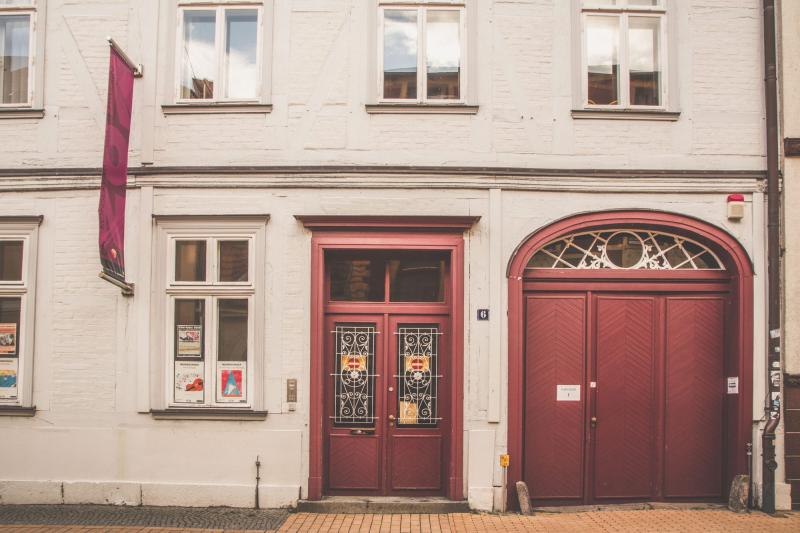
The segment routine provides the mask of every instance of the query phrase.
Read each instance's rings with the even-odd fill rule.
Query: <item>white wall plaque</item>
[[[557,401],[580,401],[580,385],[557,385]]]
[[[739,390],[738,381],[738,377],[727,377],[727,394],[738,394]]]

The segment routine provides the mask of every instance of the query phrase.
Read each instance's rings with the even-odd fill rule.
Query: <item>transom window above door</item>
[[[429,4],[422,2],[382,2],[379,8],[379,61],[380,67],[379,92],[381,101],[403,103],[464,103],[464,56],[466,48],[465,13],[464,4],[446,1]]]
[[[701,243],[678,235],[643,229],[629,229],[620,228],[577,233],[550,242],[534,254],[526,268],[533,269],[579,269],[672,270],[725,270],[723,263],[713,251]]]
[[[667,91],[667,19],[666,0],[582,0],[581,9],[582,31],[582,67],[583,105],[588,108],[596,107],[613,108],[648,108],[661,109],[666,107]]]
[[[332,253],[326,258],[329,300],[335,302],[446,302],[447,282],[449,274],[449,254],[438,252],[424,252],[342,252]]]

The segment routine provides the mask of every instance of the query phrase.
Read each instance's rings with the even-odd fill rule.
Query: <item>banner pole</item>
[[[143,65],[134,63],[121,47],[116,42],[112,37],[108,36],[107,35],[106,39],[108,43],[120,56],[127,65],[132,69],[134,78],[139,78],[143,77]]]

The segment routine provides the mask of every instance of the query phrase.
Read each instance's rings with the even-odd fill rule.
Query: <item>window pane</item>
[[[397,302],[440,302],[444,301],[445,274],[447,261],[445,256],[441,254],[415,254],[399,259],[394,259],[389,262],[390,290],[390,301]]]
[[[11,16],[0,16],[0,104],[23,104],[28,102],[29,55],[30,29],[30,15],[15,15]]]
[[[384,50],[383,54],[384,98],[391,99],[417,99],[417,10],[384,10]]]
[[[435,427],[438,423],[438,351],[439,327],[422,326],[424,327],[398,327],[398,353],[397,398],[398,426],[422,426]]]
[[[334,301],[384,301],[385,297],[385,263],[381,258],[331,258],[328,262],[330,273],[330,299]]]
[[[218,247],[219,265],[219,281],[224,282],[244,282],[248,281],[248,241],[220,241]]]
[[[181,84],[181,98],[190,99],[209,99],[214,97],[214,87],[217,69],[217,59],[215,45],[215,36],[216,14],[214,10],[190,10],[184,12],[183,25],[183,48],[182,52],[183,62]]]
[[[175,354],[177,358],[203,359],[203,351],[204,299],[181,299],[175,301]]]
[[[21,298],[0,298],[0,357],[16,357],[19,355],[18,346],[18,338],[20,322]]]
[[[345,325],[337,323],[335,327],[334,382],[333,397],[329,399],[334,404],[334,422],[335,426],[369,427],[375,424],[375,378],[377,377],[375,367],[375,350],[376,330],[374,324],[363,324]]]
[[[660,51],[660,19],[655,17],[630,17],[629,22],[630,105],[660,105],[661,79],[661,68],[659,59]]]
[[[218,304],[218,347],[217,360],[222,361],[247,361],[248,326],[248,299],[219,299]]]
[[[427,98],[432,99],[460,99],[460,12],[455,10],[444,10],[436,11],[432,10],[427,12],[426,56],[427,74]]]
[[[226,47],[225,54],[226,90],[225,98],[246,99],[252,99],[258,96],[257,36],[258,10],[230,10],[225,13],[226,23]]]
[[[22,276],[23,241],[0,241],[0,281],[22,281]]]
[[[618,99],[619,67],[618,51],[619,45],[618,18],[612,17],[588,16],[586,20],[586,48],[588,83],[588,103],[596,105],[615,105],[619,103]]]
[[[206,281],[206,242],[201,240],[196,241],[176,241],[175,264],[175,281],[196,282],[202,282]]]

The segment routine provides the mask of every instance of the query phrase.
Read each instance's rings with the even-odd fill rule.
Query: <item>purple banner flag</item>
[[[99,248],[102,267],[106,274],[120,281],[125,282],[124,255],[125,212],[129,137],[131,120],[134,72],[115,48],[111,46],[110,53],[108,95],[103,167],[99,206]]]

